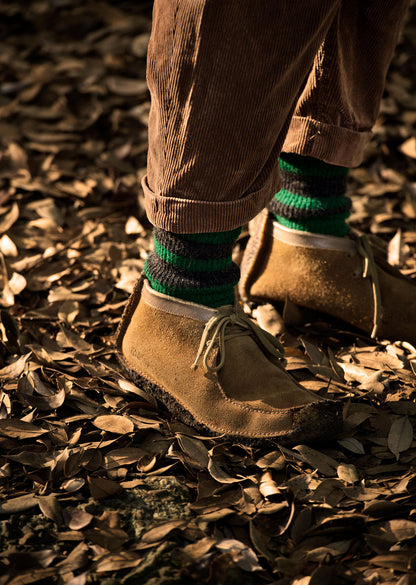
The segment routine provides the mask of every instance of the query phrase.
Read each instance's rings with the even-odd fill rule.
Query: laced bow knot
[[[219,308],[216,314],[207,322],[202,335],[196,358],[190,369],[197,370],[199,358],[203,357],[203,365],[208,372],[217,372],[225,365],[225,341],[237,336],[248,335],[252,335],[264,351],[275,357],[281,358],[284,354],[284,349],[281,343],[272,335],[258,326],[248,317],[244,313],[238,306],[227,305]],[[216,365],[212,365],[208,363],[211,352],[218,347],[218,361]]]

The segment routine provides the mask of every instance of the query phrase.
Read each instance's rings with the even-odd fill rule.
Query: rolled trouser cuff
[[[348,167],[357,167],[362,163],[365,148],[372,136],[372,131],[356,131],[338,126],[327,124],[307,117],[293,116],[282,150],[283,151],[316,158],[330,164]]]
[[[251,192],[237,200],[227,201],[209,201],[189,199],[172,196],[166,196],[156,193],[149,188],[146,175],[142,181],[142,186],[144,191],[147,217],[154,226],[171,232],[184,234],[229,231],[246,224],[262,210],[270,201],[276,191],[280,189],[280,180],[275,170],[270,178],[259,190]]]

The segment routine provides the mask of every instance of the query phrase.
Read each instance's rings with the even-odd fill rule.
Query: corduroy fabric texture
[[[183,235],[172,233],[159,228],[153,229],[154,250],[149,255],[145,263],[144,272],[152,288],[158,292],[184,300],[215,308],[220,306],[234,303],[235,290],[240,274],[238,266],[232,260],[232,247],[241,232],[241,228],[226,232]]]
[[[274,214],[277,221],[281,224],[292,229],[343,237],[349,230],[346,220],[350,213],[351,201],[346,194],[348,168],[332,165],[311,157],[304,157],[299,155],[282,153],[280,159],[280,170],[282,178],[282,184],[281,189],[270,203],[268,209]]]
[[[153,225],[177,233],[200,233],[231,230],[246,223],[263,209],[280,187],[278,159],[280,151],[312,156],[329,163],[350,167],[360,164],[364,147],[370,137],[384,87],[385,76],[407,10],[408,0],[379,0],[371,2],[359,0],[217,0],[155,0],[151,38],[149,43],[147,76],[151,97],[149,121],[149,147],[147,174],[143,181],[148,218]]]

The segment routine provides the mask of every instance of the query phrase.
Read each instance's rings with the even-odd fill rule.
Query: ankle
[[[275,196],[268,208],[275,215],[275,219],[283,226],[302,231],[345,237],[349,230],[346,220],[350,214],[351,201],[346,194],[347,168],[329,164],[314,158],[288,153],[282,153],[280,159],[280,167],[282,179],[282,188]]]
[[[180,299],[193,302],[214,308],[234,302],[235,288],[238,282],[240,273],[236,264],[232,262],[232,247],[241,230],[239,229],[226,232],[199,234],[176,234],[156,227],[153,232],[154,246],[154,251],[150,253],[145,263],[144,272],[152,288],[158,292]]]

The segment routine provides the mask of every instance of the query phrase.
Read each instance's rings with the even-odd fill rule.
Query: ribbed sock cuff
[[[168,295],[212,307],[217,307],[234,302],[234,290],[238,282],[240,274],[238,266],[232,262],[232,250],[233,244],[240,234],[241,229],[225,232],[204,234],[178,235],[155,227],[153,231],[154,251],[150,253],[145,263],[144,271],[153,289]]]
[[[346,195],[348,168],[328,164],[311,157],[304,157],[300,155],[281,153],[280,165],[282,180],[281,190],[275,196],[267,208],[275,215],[277,221],[283,225],[299,230],[338,236],[343,236],[347,234],[349,229],[346,220],[350,214],[351,201]]]
[[[327,179],[347,176],[349,171],[348,167],[333,165],[312,157],[299,155],[292,153],[285,153],[281,152],[279,159],[279,164],[281,171],[289,173],[301,174],[302,176],[317,177]]]

